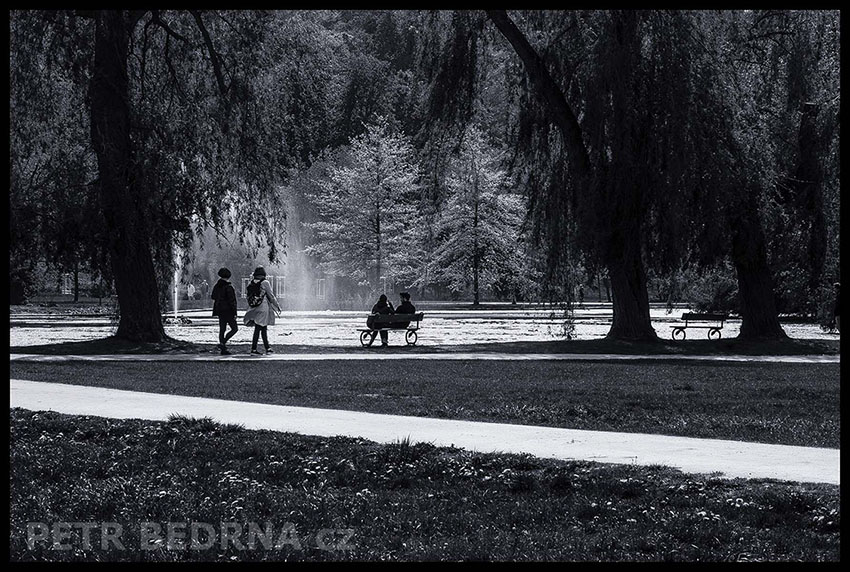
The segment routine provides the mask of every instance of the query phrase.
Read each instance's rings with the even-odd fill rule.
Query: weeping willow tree
[[[559,197],[556,203],[573,205],[578,223],[577,229],[597,253],[607,268],[613,292],[614,318],[608,337],[623,339],[656,339],[651,323],[640,239],[647,203],[645,181],[630,171],[638,164],[634,152],[640,134],[637,129],[640,98],[639,73],[636,69],[637,15],[631,12],[619,13],[602,20],[598,37],[610,40],[596,42],[597,59],[595,68],[601,71],[594,79],[605,92],[593,95],[593,102],[603,102],[604,108],[587,110],[596,132],[587,133],[560,85],[554,80],[544,60],[504,11],[488,11],[488,16],[509,42],[522,62],[529,84],[546,117],[558,130],[562,147],[558,152],[537,154],[548,160],[550,168],[568,168],[568,175],[549,176],[549,196]],[[564,211],[553,210],[549,218],[549,236],[562,236],[566,226],[558,219],[567,215]],[[541,145],[551,145],[551,137],[533,139]],[[610,124],[603,121],[610,116]]]
[[[89,109],[66,109],[87,127],[96,166],[91,187],[101,216],[87,223],[101,228],[119,304],[120,319],[116,337],[152,343],[166,339],[161,321],[159,283],[173,263],[173,246],[188,243],[195,232],[209,226],[221,231],[228,225],[256,247],[267,247],[272,261],[277,257],[285,217],[276,188],[292,158],[305,150],[293,147],[294,137],[282,137],[289,108],[282,95],[298,80],[269,82],[269,70],[285,70],[304,57],[303,51],[278,44],[291,31],[292,19],[279,13],[181,11],[177,12],[107,10],[83,11],[14,12],[12,32],[20,37],[45,36],[45,42],[12,42],[12,50],[58,46],[59,65],[81,66],[88,83]],[[91,54],[82,64],[67,55]],[[297,132],[315,132],[307,121]],[[43,129],[53,128],[46,117]],[[274,55],[276,67],[267,58]]]
[[[785,337],[777,317],[773,281],[768,262],[759,204],[768,180],[756,167],[761,149],[749,147],[741,121],[752,86],[734,88],[735,68],[729,58],[736,48],[727,14],[692,12],[597,11],[579,12],[549,18],[533,12],[520,14],[528,32],[522,32],[504,11],[488,11],[488,16],[516,52],[528,81],[530,111],[521,115],[520,142],[530,172],[543,172],[529,179],[536,183],[540,217],[551,244],[560,250],[575,243],[606,266],[613,290],[614,318],[609,337],[623,339],[656,339],[649,317],[645,266],[668,271],[690,261],[708,265],[724,255],[730,256],[737,272],[742,324],[741,337]],[[577,221],[573,229],[562,219],[572,216]],[[553,139],[549,125],[560,135]]]

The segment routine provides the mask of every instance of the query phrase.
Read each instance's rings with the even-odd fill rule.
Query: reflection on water
[[[417,345],[460,345],[484,343],[543,341],[562,339],[562,321],[552,316],[549,310],[446,310],[425,311]],[[269,341],[276,346],[294,345],[333,346],[360,346],[358,328],[365,326],[365,313],[349,311],[308,312],[283,312],[276,325],[269,327]],[[10,319],[10,346],[23,346],[92,340],[114,334],[117,325],[104,318],[85,318],[15,314]],[[165,326],[166,333],[176,339],[198,343],[217,344],[218,320],[210,315],[210,310],[197,310],[180,314],[192,319],[192,325]],[[577,309],[572,339],[582,340],[603,338],[610,328],[610,308]],[[836,335],[823,332],[817,324],[782,324],[789,337],[801,339],[837,339]],[[679,323],[678,312],[668,315],[662,307],[650,310],[653,325],[660,338],[670,338],[671,325]],[[240,330],[230,343],[249,343],[254,329],[243,326],[239,315]],[[740,326],[739,319],[726,322],[722,334],[725,339],[737,336]],[[390,345],[405,345],[403,332],[390,332]],[[705,339],[706,329],[688,331],[688,339]]]

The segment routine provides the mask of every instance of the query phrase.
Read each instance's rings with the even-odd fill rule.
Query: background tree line
[[[249,252],[279,258],[285,224],[303,226],[302,242],[318,266],[358,287],[375,290],[382,275],[410,287],[443,289],[476,301],[485,293],[503,298],[568,299],[579,282],[609,278],[614,304],[613,338],[655,338],[648,314],[648,285],[664,288],[670,301],[699,295],[706,305],[742,312],[742,336],[782,336],[777,313],[825,314],[828,286],[839,277],[839,32],[837,11],[24,11],[11,13],[10,284],[13,292],[27,288],[36,259],[101,274],[116,287],[124,337],[155,340],[164,336],[156,308],[173,270],[174,250],[211,231],[220,237],[237,236]]]

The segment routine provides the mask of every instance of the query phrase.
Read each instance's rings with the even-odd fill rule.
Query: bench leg
[[[407,344],[412,346],[415,345],[418,338],[416,331],[412,330],[408,330],[405,335],[405,337]]]
[[[361,344],[363,347],[367,347],[371,346],[374,340],[374,336],[369,332],[363,331],[365,332],[361,332],[360,339]]]

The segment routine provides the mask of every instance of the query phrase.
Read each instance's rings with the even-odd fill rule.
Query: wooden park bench
[[[672,330],[672,338],[675,340],[684,340],[686,336],[685,330],[689,328],[703,328],[708,329],[708,339],[719,339],[721,335],[720,331],[723,327],[724,323],[729,317],[727,313],[689,313],[687,312],[682,314],[681,319],[685,322],[684,325],[677,325],[671,326]],[[693,322],[714,322],[714,325],[694,325]]]
[[[418,338],[417,332],[424,315],[422,312],[413,314],[369,314],[373,318],[372,327],[359,328],[360,336],[360,341],[363,347],[370,347],[379,331],[384,331],[401,330],[405,331],[405,339],[408,345],[414,346]],[[411,322],[406,328],[394,327],[394,324],[399,322]]]

